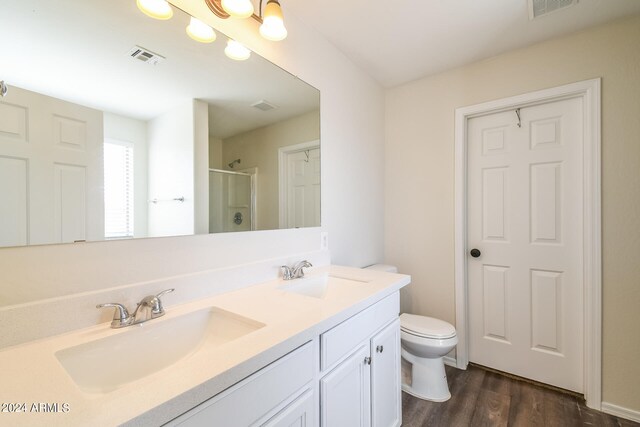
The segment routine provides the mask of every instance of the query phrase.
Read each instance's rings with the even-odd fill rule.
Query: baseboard
[[[633,410],[616,405],[606,402],[602,402],[601,407],[601,411],[605,413],[637,422],[640,422],[640,411]]]
[[[457,368],[457,363],[456,359],[450,356],[444,356],[443,358],[444,364],[452,367]]]

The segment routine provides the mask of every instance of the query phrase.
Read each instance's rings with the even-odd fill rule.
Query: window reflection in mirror
[[[320,142],[319,91],[253,53],[247,61],[232,61],[223,54],[226,38],[220,33],[216,42],[208,44],[195,43],[185,32],[190,16],[174,8],[174,17],[169,21],[152,20],[139,11],[134,0],[89,1],[62,0],[54,2],[26,0],[6,3],[0,16],[0,49],[3,61],[0,77],[9,87],[0,104],[0,246],[11,246],[285,228],[320,226]]]

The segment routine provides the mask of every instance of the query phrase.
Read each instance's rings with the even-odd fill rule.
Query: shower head
[[[241,163],[241,159],[237,159],[235,160],[234,160],[228,164],[228,167],[232,169],[234,168],[234,166],[236,163],[239,164]]]

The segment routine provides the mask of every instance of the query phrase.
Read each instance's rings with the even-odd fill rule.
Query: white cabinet
[[[370,371],[368,362],[370,355],[369,345],[363,345],[354,353],[340,364],[332,371],[321,379],[320,384],[321,406],[321,426],[326,427],[362,427],[370,425]]]
[[[396,292],[326,331],[312,341],[284,356],[225,391],[201,404],[169,423],[170,426],[279,427],[395,427],[401,426],[401,406],[399,293]]]
[[[321,346],[321,370],[324,371],[333,367],[340,360],[355,350],[357,346],[364,342],[369,340],[374,333],[385,325],[398,318],[399,312],[399,293],[396,292],[351,317],[334,327],[323,333],[320,338]]]
[[[320,421],[322,427],[396,427],[401,425],[401,395],[400,322],[398,318],[398,295],[394,294],[328,331],[321,337],[323,366],[330,367],[320,381],[321,416]],[[351,342],[347,358],[340,358],[336,365],[332,362],[347,349],[346,342]]]
[[[378,427],[401,426],[401,370],[400,321],[398,319],[377,334],[371,339],[371,385],[372,427]]]
[[[257,372],[225,391],[208,400],[167,424],[173,426],[203,427],[207,426],[242,427],[267,425],[276,426],[292,425],[277,421],[277,417],[292,404],[288,413],[283,414],[284,419],[288,419],[289,415],[294,417],[293,425],[295,425],[295,414],[298,414],[298,419],[310,418],[305,394],[306,390],[311,391],[312,402],[314,396],[312,383],[315,371],[313,342],[309,342]],[[298,401],[298,396],[304,400]],[[311,415],[315,413],[312,408]],[[296,406],[296,402],[301,406]]]

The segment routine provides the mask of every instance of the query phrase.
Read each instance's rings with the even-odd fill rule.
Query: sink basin
[[[290,280],[278,288],[286,292],[296,293],[310,297],[321,299],[326,298],[332,288],[343,286],[352,286],[368,282],[366,281],[343,278],[326,273],[310,276],[306,276],[302,278]]]
[[[302,278],[290,280],[284,285],[279,288],[285,291],[300,294],[316,298],[323,298],[326,294],[327,290],[328,274],[321,274],[323,275],[307,276]]]
[[[261,328],[265,324],[218,308],[212,307],[169,319],[158,319],[123,329],[120,333],[64,349],[54,353],[57,359],[74,381],[83,391],[93,393],[106,393],[168,367],[198,350],[202,346],[220,346]]]

